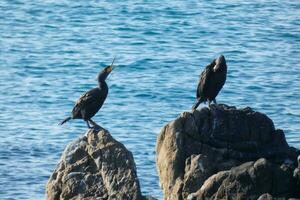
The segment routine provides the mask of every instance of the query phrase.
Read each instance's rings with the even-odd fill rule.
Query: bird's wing
[[[214,59],[210,64],[206,66],[203,72],[201,73],[200,78],[200,79],[197,91],[197,98],[201,98],[199,97],[204,93],[206,93],[206,91],[211,83],[210,84],[211,79],[211,76],[213,72],[213,67],[214,67],[216,63],[216,59]]]
[[[209,85],[209,77],[212,72],[212,71],[210,66],[207,66],[201,74],[200,77],[200,79],[197,90],[197,98],[200,98],[201,94],[204,94],[202,93],[206,90],[208,83]]]
[[[91,90],[81,95],[79,99],[76,102],[72,112],[74,117],[75,117],[81,114],[81,110],[83,109],[92,102],[94,101],[94,93],[97,91],[94,89]]]

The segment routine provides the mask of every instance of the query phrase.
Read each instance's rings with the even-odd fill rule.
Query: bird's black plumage
[[[112,64],[104,68],[98,75],[98,87],[92,89],[80,96],[80,97],[75,104],[74,108],[73,108],[71,116],[67,118],[60,123],[61,125],[68,121],[72,119],[83,119],[87,124],[90,129],[90,123],[96,126],[97,124],[93,121],[91,119],[100,109],[102,106],[107,96],[108,92],[108,87],[105,81],[107,77],[113,69],[113,62]]]
[[[210,104],[212,100],[215,104],[216,103],[216,99],[215,99],[219,92],[222,88],[225,83],[226,79],[227,70],[227,66],[225,58],[222,54],[219,58],[213,60],[210,64],[206,66],[203,72],[201,73],[199,82],[196,93],[197,101],[193,107],[193,109],[195,109],[203,102],[209,101],[209,105]]]

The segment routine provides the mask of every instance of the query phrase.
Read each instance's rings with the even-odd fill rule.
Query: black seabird
[[[192,109],[196,109],[200,104],[200,103],[208,101],[210,105],[212,101],[216,104],[217,104],[216,99],[216,97],[223,86],[226,80],[227,68],[225,57],[222,55],[218,58],[213,60],[210,64],[206,66],[203,72],[201,73],[196,94],[197,100]]]
[[[91,128],[90,123],[95,127],[99,127],[91,118],[99,111],[103,104],[107,96],[108,92],[108,87],[105,81],[108,76],[114,68],[113,65],[115,58],[111,64],[106,67],[99,73],[97,78],[98,82],[98,87],[92,89],[80,96],[80,97],[75,104],[72,111],[71,116],[63,120],[60,124],[61,125],[68,121],[72,119],[83,119],[87,124],[88,128]]]

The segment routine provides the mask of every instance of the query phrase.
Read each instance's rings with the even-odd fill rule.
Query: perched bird
[[[216,99],[215,99],[219,92],[222,88],[226,80],[227,68],[225,57],[222,55],[218,58],[213,60],[210,64],[206,66],[204,70],[201,74],[200,77],[200,81],[199,81],[196,94],[197,100],[192,109],[197,109],[198,106],[203,102],[209,101],[209,105],[210,104],[212,100],[215,104],[217,104]]]
[[[80,96],[80,97],[75,104],[74,108],[73,108],[71,116],[63,120],[60,124],[61,125],[68,121],[72,119],[83,119],[87,124],[88,128],[91,128],[90,123],[95,127],[95,126],[99,127],[91,118],[99,111],[103,104],[107,96],[108,92],[108,87],[105,81],[108,76],[114,68],[113,65],[115,59],[114,59],[111,65],[109,65],[102,70],[98,75],[97,77],[98,83],[98,87],[92,89]]]

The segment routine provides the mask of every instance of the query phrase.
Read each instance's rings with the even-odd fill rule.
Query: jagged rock
[[[275,198],[271,195],[267,193],[266,193],[262,195],[256,200],[300,200],[300,199],[296,198],[292,198],[278,197]]]
[[[257,200],[273,200],[272,194],[271,196],[269,193],[264,193],[266,194],[262,194]]]
[[[124,145],[114,139],[107,130],[101,129],[99,132],[91,128],[86,135],[69,144],[66,148],[55,170],[48,181],[46,188],[46,200],[73,199],[95,199],[107,200],[117,199],[132,200],[147,199],[142,197],[139,182],[137,176],[135,163],[131,152],[126,149]]]
[[[247,167],[243,163],[251,161],[255,161],[261,158],[266,158],[276,169],[281,166],[284,162],[294,166],[296,158],[300,153],[297,149],[288,146],[283,131],[275,128],[272,120],[262,113],[256,112],[250,108],[238,109],[224,105],[213,105],[208,108],[204,108],[199,111],[195,111],[192,113],[186,112],[182,114],[163,128],[157,140],[156,152],[157,154],[157,165],[160,182],[166,200],[171,200],[192,198],[190,194],[195,193],[199,190],[207,179],[218,172],[221,172],[216,178],[220,179],[212,187],[217,190],[221,184],[231,172],[227,170],[240,165]],[[264,193],[270,192],[271,196],[277,192],[265,190]],[[290,181],[290,175],[289,178],[283,181]]]
[[[296,193],[296,196],[299,197],[300,197],[300,154],[297,159],[298,165],[298,167],[294,170],[293,174],[294,180],[294,189]]]
[[[194,200],[209,199],[228,199],[230,196],[230,199],[251,199],[255,200],[265,193],[271,193],[277,197],[287,197],[291,194],[291,190],[293,186],[293,167],[286,164],[279,165],[271,163],[265,159],[261,158],[255,162],[247,162],[237,167],[232,168],[231,170],[219,172],[211,177],[205,181],[200,190],[193,194],[190,194],[190,198]]]

